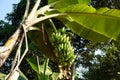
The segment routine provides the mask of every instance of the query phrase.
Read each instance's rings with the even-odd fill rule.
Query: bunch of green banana
[[[72,64],[76,57],[74,54],[74,50],[72,46],[71,45],[70,41],[69,36],[66,35],[66,29],[64,28],[61,29],[56,32],[54,32],[51,34],[50,41],[51,43],[54,47],[54,52],[56,57],[56,61],[57,60],[59,65],[66,66],[70,65],[69,66]]]

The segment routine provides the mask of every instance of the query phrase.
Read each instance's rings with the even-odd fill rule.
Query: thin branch
[[[24,37],[24,35],[22,35],[22,37],[17,50],[13,63],[12,68],[11,66],[11,71],[13,71],[16,63],[17,61],[17,57],[19,62],[19,58],[21,51],[22,44]]]
[[[11,68],[10,72],[6,77],[7,80],[9,80],[10,79],[12,75],[14,75],[16,70],[14,70],[15,66],[15,64],[18,64],[16,63],[18,59],[19,62],[19,59],[21,51],[22,44],[24,37],[24,33],[21,38],[20,43],[19,43],[17,51],[14,59],[13,64]],[[18,69],[18,68],[17,67],[17,69]]]
[[[22,26],[23,26],[24,33],[25,39],[25,44],[26,42],[25,46],[26,44],[26,48],[20,60],[16,66],[14,70],[14,71],[17,70],[20,64],[28,51],[28,44],[26,31],[24,23]]]

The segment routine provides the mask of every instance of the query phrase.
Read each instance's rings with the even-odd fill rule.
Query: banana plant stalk
[[[61,16],[65,15],[63,16],[67,15],[63,13],[57,14],[48,15],[44,16],[39,16],[42,14],[50,10],[50,6],[53,6],[55,3],[47,5],[39,9],[38,10],[39,3],[40,5],[41,0],[37,0],[33,8],[29,14],[28,15],[29,7],[29,1],[31,0],[27,0],[27,3],[25,12],[22,22],[21,21],[20,25],[16,31],[7,41],[4,46],[1,47],[5,47],[8,49],[5,51],[0,50],[0,68],[2,66],[5,61],[9,56],[11,52],[17,44],[19,41],[20,39],[21,41],[21,35],[24,34],[24,30],[22,29],[25,29],[25,32],[29,32],[27,31],[32,29],[30,28],[33,28],[33,30],[38,29],[33,27],[31,27],[35,24],[41,22],[47,19],[49,19],[55,17]]]
[[[33,9],[28,17],[27,14],[28,14],[29,6],[29,0],[27,0],[27,3],[25,12],[22,22],[18,28],[15,32],[6,42],[2,47],[3,47],[3,48],[1,49],[5,49],[4,48],[4,47],[7,48],[7,50],[1,50],[0,51],[0,68],[4,63],[6,59],[7,59],[14,48],[19,42],[21,40],[21,36],[24,34],[23,25],[26,24],[26,25],[28,24],[24,23],[26,20],[25,21],[26,17],[27,17],[27,21],[32,21],[31,20],[31,18],[33,18],[35,14],[35,12],[36,12],[38,7],[41,0],[37,0],[37,1],[34,7],[33,8]],[[24,26],[26,30],[27,30],[27,27]]]
[[[22,36],[22,26],[20,25],[16,31],[7,41],[4,45],[4,47],[7,47],[9,49],[5,51],[0,53],[0,68],[2,66],[5,61],[9,56],[11,52],[19,41],[20,39],[21,34]]]

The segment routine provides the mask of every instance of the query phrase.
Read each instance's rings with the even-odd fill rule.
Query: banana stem
[[[57,31],[57,30],[54,23],[53,23],[52,19],[49,19],[49,21],[50,21],[53,28],[56,33]]]
[[[8,47],[6,48],[10,49],[4,52],[0,53],[0,68],[2,66],[5,61],[9,56],[12,50],[13,50],[16,45],[18,41],[19,38],[20,40],[20,36],[22,32],[22,25],[20,25],[16,31],[7,41],[4,45],[4,47]]]
[[[27,24],[26,22],[27,25],[26,28],[27,28],[39,22],[52,18],[62,16],[66,16],[68,14],[64,13],[61,13],[57,14],[53,14],[46,16],[38,18],[36,18],[31,22],[30,20]]]

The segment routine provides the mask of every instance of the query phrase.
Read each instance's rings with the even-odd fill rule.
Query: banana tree
[[[37,0],[33,8],[30,13],[28,13],[29,9],[29,0],[27,0],[26,10],[22,21],[21,22],[17,30],[16,31],[0,49],[0,67],[2,66],[5,61],[9,56],[11,52],[17,44],[18,46],[18,48],[16,52],[16,56],[14,62],[17,64],[14,64],[9,75],[8,75],[7,79],[12,79],[12,76],[13,78],[15,72],[19,70],[19,66],[21,62],[26,54],[28,50],[27,33],[31,40],[33,40],[40,50],[49,58],[55,62],[58,62],[56,63],[60,64],[60,68],[62,75],[63,76],[67,78],[67,74],[62,71],[64,69],[68,70],[72,63],[69,62],[64,65],[61,66],[61,64],[63,62],[65,62],[64,58],[60,63],[59,59],[55,59],[58,58],[59,58],[60,54],[59,55],[55,53],[55,44],[52,44],[50,40],[50,38],[53,32],[58,33],[56,32],[60,33],[56,29],[54,23],[53,23],[51,18],[55,18],[61,21],[65,26],[69,28],[75,33],[84,38],[91,40],[95,42],[109,42],[112,40],[114,40],[119,41],[120,27],[119,29],[120,21],[120,10],[114,9],[104,8],[96,9],[89,5],[90,0],[57,0],[59,1],[53,0],[48,0],[48,5],[38,8],[41,1],[39,0]],[[26,48],[22,56],[20,58],[19,54],[21,53],[21,48],[23,41],[24,40],[25,40],[26,46]],[[71,61],[73,62],[75,58],[75,54]],[[48,23],[52,25],[51,26],[47,26]],[[73,54],[73,52],[71,49],[72,53],[71,54]],[[63,67],[67,67],[67,69],[65,68]],[[69,54],[65,54],[68,55],[70,55]],[[61,32],[60,35],[62,34]],[[66,43],[69,44],[71,43]]]

